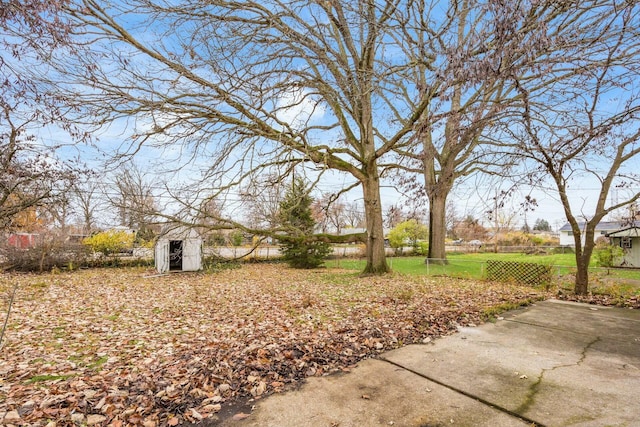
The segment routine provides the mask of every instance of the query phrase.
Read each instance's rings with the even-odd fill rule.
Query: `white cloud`
[[[300,130],[312,122],[321,120],[324,116],[325,112],[325,108],[320,104],[319,100],[313,97],[308,90],[297,88],[293,88],[281,96],[277,101],[277,118],[286,123],[293,128]]]

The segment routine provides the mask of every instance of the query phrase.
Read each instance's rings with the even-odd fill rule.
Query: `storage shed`
[[[172,227],[166,227],[161,233],[156,243],[155,250],[155,266],[158,272],[163,273],[170,271],[197,271],[202,269],[202,239],[198,233],[194,229],[182,226],[174,226]]]
[[[627,228],[621,229],[606,235],[609,237],[614,245],[620,246],[624,251],[623,258],[619,260],[621,266],[636,267],[640,267],[640,226],[633,225]]]

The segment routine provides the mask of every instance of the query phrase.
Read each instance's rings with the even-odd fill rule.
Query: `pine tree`
[[[312,216],[311,205],[313,201],[303,180],[299,178],[293,180],[283,200],[280,204],[279,219],[280,224],[286,231],[286,235],[280,237],[280,249],[284,259],[291,267],[308,269],[317,267],[323,264],[324,260],[332,250],[329,243],[316,239],[314,235],[315,221]]]
[[[551,228],[548,222],[544,219],[537,219],[534,225],[533,230],[544,231],[551,231]]]

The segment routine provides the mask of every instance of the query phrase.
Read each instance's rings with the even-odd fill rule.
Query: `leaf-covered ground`
[[[306,377],[324,375],[352,368],[358,361],[399,346],[422,342],[454,332],[458,325],[477,324],[502,310],[548,296],[529,287],[443,278],[396,276],[359,278],[352,272],[337,270],[296,271],[278,264],[249,265],[212,274],[190,273],[155,276],[148,270],[97,270],[41,275],[0,275],[0,295],[7,296],[15,282],[19,285],[0,356],[0,418],[5,424],[58,425],[175,425],[215,419],[223,414],[234,415],[226,408],[293,387]],[[5,297],[1,321],[7,315]]]

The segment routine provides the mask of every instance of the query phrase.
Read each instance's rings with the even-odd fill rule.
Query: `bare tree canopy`
[[[509,106],[519,105],[522,96],[518,84],[541,90],[559,80],[568,81],[585,70],[597,69],[605,49],[619,42],[623,44],[633,43],[634,32],[637,40],[637,30],[628,29],[622,37],[615,29],[624,10],[636,15],[638,5],[634,2],[590,0],[559,3],[546,1],[500,2],[450,2],[447,20],[429,20],[431,32],[420,38],[407,38],[406,48],[422,60],[420,71],[407,76],[428,94],[430,103],[416,129],[414,146],[396,148],[401,162],[414,172],[424,175],[424,188],[420,188],[415,175],[401,176],[400,182],[406,186],[425,193],[429,199],[430,225],[429,258],[445,258],[446,200],[459,178],[479,172],[509,176],[518,161],[509,155],[492,125],[503,121],[508,127],[513,111]],[[426,8],[424,13],[433,18],[436,8]],[[592,85],[582,85],[581,91],[598,90]]]
[[[56,203],[64,199],[64,194],[69,184],[75,177],[74,171],[68,166],[58,161],[53,155],[52,151],[37,144],[33,136],[28,134],[31,124],[31,117],[25,118],[12,109],[7,100],[1,99],[2,107],[0,113],[0,227],[11,227],[13,220],[19,214],[29,209]]]
[[[552,69],[539,81],[531,81],[519,76],[513,76],[521,101],[511,121],[502,123],[502,134],[506,140],[517,143],[515,148],[529,170],[528,177],[533,182],[548,182],[556,191],[574,235],[578,271],[576,276],[575,291],[581,295],[588,292],[588,267],[594,247],[595,228],[606,215],[635,203],[640,197],[640,86],[640,6],[627,3],[598,17],[599,23],[590,35],[597,42],[590,46],[589,54],[562,58],[563,67],[576,71],[568,78],[558,79]],[[598,191],[592,207],[571,203],[569,196],[573,183],[587,182]],[[621,197],[609,198],[613,189],[620,192]]]
[[[417,29],[422,25],[419,4],[404,0],[339,2],[315,1],[184,1],[178,6],[162,1],[117,2],[88,0],[72,2],[67,10],[75,20],[77,38],[91,44],[90,52],[58,58],[57,68],[66,81],[74,83],[66,89],[77,89],[78,82],[86,87],[78,95],[83,107],[103,122],[136,117],[136,134],[127,151],[134,152],[146,145],[181,144],[184,158],[197,159],[208,185],[217,182],[220,188],[256,180],[270,172],[290,173],[295,165],[313,164],[317,175],[329,169],[348,174],[363,190],[368,235],[368,264],[365,271],[375,273],[388,271],[384,255],[380,191],[380,160],[396,145],[406,139],[426,107],[414,83],[398,78],[397,71],[411,68],[416,59],[397,48],[408,28]]]
[[[62,2],[20,1],[3,1],[0,10],[0,226],[10,226],[15,216],[26,210],[63,201],[65,191],[80,170],[74,162],[60,160],[55,151],[65,142],[46,144],[36,138],[35,131],[44,125],[55,123],[65,130],[70,140],[80,141],[86,136],[64,116],[68,106],[61,94],[55,93],[41,78],[41,67],[56,49],[70,47],[67,35],[70,28],[61,16]]]
[[[134,165],[124,167],[114,176],[112,185],[115,190],[112,195],[108,197],[111,204],[117,211],[117,215],[120,225],[125,226],[137,232],[138,237],[144,240],[149,240],[154,235],[151,226],[156,219],[155,217],[158,210],[156,204],[151,183],[140,168]]]

